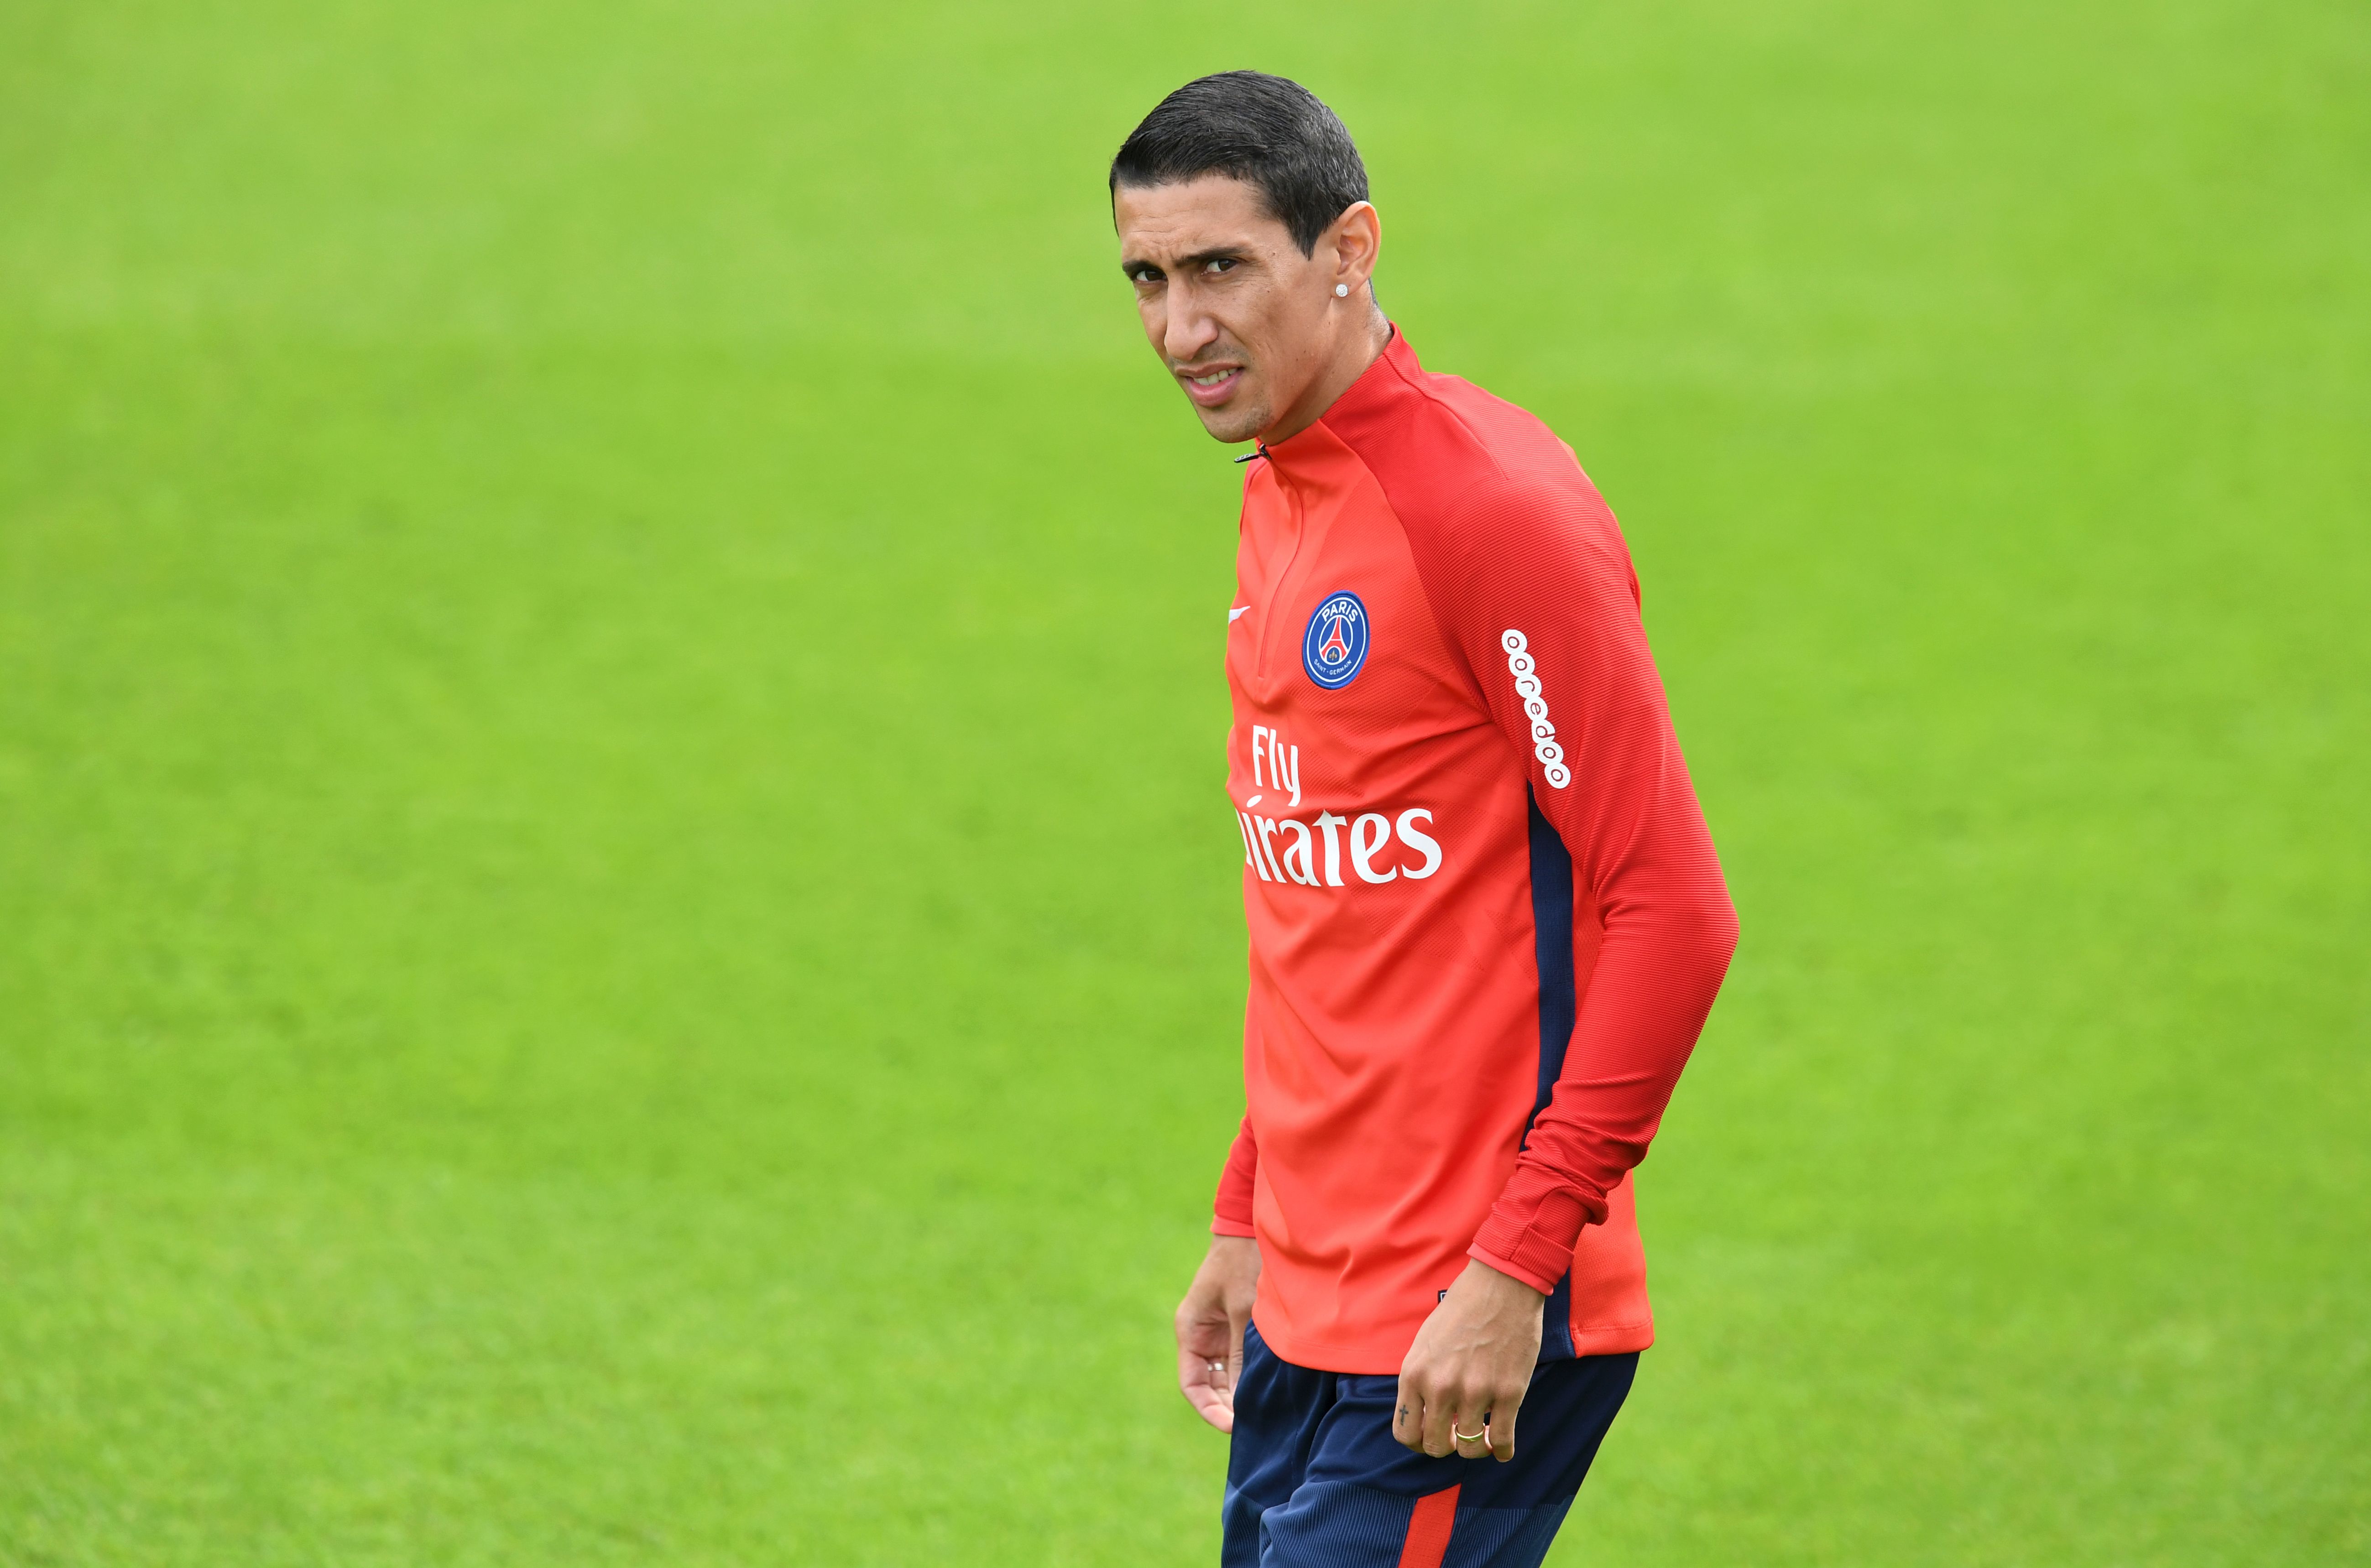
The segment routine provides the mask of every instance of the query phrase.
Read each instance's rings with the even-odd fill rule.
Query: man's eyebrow
[[[1180,264],[1189,267],[1207,264],[1215,260],[1232,260],[1240,262],[1248,259],[1249,247],[1220,246],[1181,258]]]
[[[1243,262],[1249,259],[1249,247],[1220,246],[1176,259],[1174,265],[1179,268],[1188,269],[1219,260]],[[1168,271],[1162,264],[1140,257],[1123,259],[1121,266],[1124,275],[1132,277],[1143,270]]]

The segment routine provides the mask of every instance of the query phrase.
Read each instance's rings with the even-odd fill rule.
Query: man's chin
[[[1265,407],[1247,407],[1233,398],[1227,403],[1212,409],[1196,406],[1196,410],[1209,433],[1217,441],[1227,444],[1239,444],[1252,440],[1271,422]]]

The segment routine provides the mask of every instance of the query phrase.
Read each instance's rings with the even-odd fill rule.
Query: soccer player
[[[1243,1054],[1247,1110],[1217,1188],[1213,1241],[1175,1316],[1182,1390],[1209,1424],[1232,1434],[1221,1562],[1248,1568],[1538,1564],[1653,1338],[1631,1183],[1726,972],[1737,923],[1644,637],[1637,581],[1616,523],[1570,450],[1534,417],[1454,377],[1428,373],[1372,294],[1382,231],[1359,151],[1335,114],[1294,82],[1238,71],[1193,81],[1163,100],[1125,141],[1109,171],[1116,229],[1148,340],[1214,438],[1257,444],[1247,463],[1226,666],[1233,707],[1227,781],[1241,841],[1250,962]]]

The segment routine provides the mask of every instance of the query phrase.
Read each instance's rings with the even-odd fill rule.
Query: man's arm
[[[1221,1432],[1232,1432],[1233,1392],[1241,1375],[1245,1331],[1255,1297],[1260,1262],[1252,1223],[1256,1147],[1247,1115],[1242,1124],[1221,1175],[1214,1204],[1213,1241],[1175,1315],[1180,1389],[1208,1423]]]
[[[1506,484],[1476,490],[1468,533],[1499,542],[1470,561],[1456,636],[1493,717],[1521,754],[1534,801],[1571,856],[1576,899],[1596,917],[1603,934],[1550,1102],[1535,1118],[1514,1171],[1469,1252],[1474,1259],[1545,1292],[1567,1270],[1581,1227],[1604,1220],[1609,1192],[1643,1159],[1720,986],[1738,937],[1738,920],[1671,722],[1665,694],[1648,648],[1630,557],[1609,512],[1576,468],[1573,487]]]
[[[1536,1116],[1514,1170],[1468,1251],[1472,1263],[1420,1333],[1402,1374],[1403,1400],[1416,1407],[1402,1440],[1432,1453],[1512,1455],[1512,1408],[1528,1384],[1529,1364],[1514,1380],[1523,1322],[1535,1358],[1541,1302],[1568,1268],[1581,1228],[1604,1220],[1608,1193],[1644,1156],[1718,988],[1737,938],[1737,919],[1671,724],[1663,689],[1648,652],[1627,551],[1603,502],[1576,470],[1569,480],[1507,475],[1474,488],[1440,527],[1409,529],[1436,618],[1463,656],[1490,715],[1522,758],[1532,796],[1572,858],[1576,894],[1604,931],[1550,1103]],[[1437,1401],[1476,1430],[1482,1408],[1496,1410],[1488,1449],[1437,1433],[1428,1410]]]
[[[1254,1197],[1257,1161],[1257,1149],[1247,1113],[1230,1150],[1214,1199],[1214,1216],[1211,1230],[1217,1236],[1249,1238],[1254,1235]]]

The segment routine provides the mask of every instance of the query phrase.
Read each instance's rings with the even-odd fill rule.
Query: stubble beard
[[[1245,399],[1241,401],[1231,399],[1229,405],[1217,409],[1206,409],[1197,406],[1196,410],[1209,434],[1219,442],[1232,444],[1250,441],[1273,422],[1272,414],[1264,400]]]

